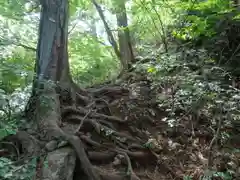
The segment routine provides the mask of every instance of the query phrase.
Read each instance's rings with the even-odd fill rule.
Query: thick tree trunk
[[[68,134],[61,129],[60,130],[61,118],[61,111],[62,101],[60,100],[61,92],[66,91],[69,97],[76,93],[72,91],[72,82],[69,71],[69,67],[67,47],[68,35],[68,0],[54,0],[50,1],[46,0],[42,0],[41,3],[42,7],[41,14],[39,32],[39,37],[37,50],[36,71],[36,76],[33,87],[34,106],[33,107],[35,112],[33,117],[34,121],[33,123],[35,130],[40,135],[39,140],[47,143],[45,148],[50,146],[54,143],[56,139],[59,141],[65,140],[71,144],[77,152],[79,158],[83,169],[86,175],[92,179],[97,180],[99,179],[91,166],[80,140],[76,136]],[[69,149],[62,149],[59,149],[39,158],[38,167],[36,175],[36,179],[55,179],[53,180],[64,179],[71,180],[73,176],[76,155]],[[44,161],[49,165],[46,167],[42,166]],[[69,167],[69,163],[73,165]]]
[[[60,122],[60,104],[59,97],[56,91],[57,87],[69,88],[70,86],[69,66],[68,59],[67,47],[68,31],[68,4],[67,0],[55,0],[51,1],[43,0],[41,5],[42,5],[41,15],[39,29],[39,37],[37,50],[36,69],[36,77],[33,86],[36,103],[35,111],[36,111],[34,119],[39,128],[42,128],[42,126],[52,124],[54,127],[59,120]]]
[[[68,4],[67,0],[55,0],[51,1],[43,0],[42,3],[41,19],[40,20],[39,36],[37,54],[37,76],[39,80],[45,79],[55,81],[53,82],[64,81],[69,80],[69,68],[67,48],[68,32]]]
[[[36,71],[36,76],[33,87],[33,96],[35,99],[35,117],[34,117],[36,129],[43,137],[39,138],[43,141],[50,142],[59,135],[57,126],[60,124],[61,116],[60,118],[61,113],[59,97],[55,87],[65,88],[69,89],[71,80],[69,72],[68,54],[67,50],[68,30],[68,4],[67,0],[55,0],[51,1],[43,0],[41,2],[42,8],[39,29],[39,37],[37,50]],[[37,165],[38,167],[35,178],[36,180],[49,179],[57,180],[63,177],[63,179],[72,180],[75,164],[76,155],[70,148],[66,149],[63,148],[52,152],[48,154],[44,157],[40,157]],[[42,166],[43,162],[47,162],[48,166]],[[62,169],[66,169],[64,173],[60,172]]]

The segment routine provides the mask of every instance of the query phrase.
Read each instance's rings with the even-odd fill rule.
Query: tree
[[[96,173],[94,173],[93,169],[90,165],[89,161],[80,140],[76,136],[68,135],[58,126],[61,119],[61,107],[64,103],[60,96],[67,96],[58,92],[57,89],[61,91],[67,90],[70,99],[74,100],[75,89],[71,88],[74,86],[70,76],[69,67],[67,47],[68,41],[68,0],[56,0],[50,1],[44,0],[40,2],[42,7],[39,29],[39,37],[37,49],[37,56],[35,68],[36,74],[33,85],[33,93],[27,111],[35,112],[33,117],[34,121],[33,124],[38,132],[43,131],[45,137],[40,140],[49,142],[55,138],[62,138],[66,140],[75,147],[81,163],[85,162],[82,166],[86,174],[92,179],[98,180],[99,178]],[[43,179],[44,176],[49,176],[49,174],[44,174],[44,168],[41,168],[37,174],[36,179]],[[44,159],[40,158],[38,165],[40,166]],[[73,102],[66,102],[69,105]],[[54,154],[50,154],[49,156],[54,156]],[[69,174],[64,175],[69,177]],[[51,157],[47,158],[51,160]],[[54,177],[57,179],[60,177]]]
[[[107,23],[107,21],[106,21],[104,16],[103,11],[101,8],[101,6],[95,1],[97,0],[92,0],[92,2],[94,5],[99,14],[100,17],[103,22],[106,32],[108,36],[108,39],[113,48],[115,53],[117,57],[121,60],[121,55],[119,50],[118,45],[116,41],[117,40],[115,40],[110,28]],[[121,62],[122,64],[122,61]]]
[[[116,12],[117,23],[119,30],[118,30],[119,48],[123,65],[123,71],[127,71],[129,69],[129,65],[133,62],[134,58],[134,54],[133,53],[131,39],[129,30],[128,26],[127,15],[125,4],[125,0],[119,1],[114,0]]]
[[[116,15],[117,22],[118,28],[118,44],[114,37],[112,32],[106,21],[104,16],[103,11],[100,6],[96,1],[97,0],[92,0],[92,2],[96,8],[103,23],[106,31],[108,35],[109,41],[113,48],[116,55],[120,61],[122,65],[122,70],[120,74],[120,76],[126,73],[134,59],[134,55],[133,53],[131,39],[128,27],[127,14],[125,5],[125,1],[118,1],[114,0],[113,2]]]

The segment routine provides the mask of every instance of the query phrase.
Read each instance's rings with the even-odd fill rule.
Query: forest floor
[[[166,109],[160,107],[156,97],[160,94],[165,95],[172,92],[162,88],[152,89],[151,83],[146,76],[137,74],[128,76],[122,83],[99,87],[89,88],[88,91],[92,92],[100,88],[102,93],[97,95],[104,105],[101,113],[123,120],[123,123],[112,124],[107,127],[112,127],[110,131],[106,132],[104,136],[109,138],[101,141],[101,144],[107,144],[108,147],[117,147],[125,152],[130,158],[132,162],[128,162],[128,158],[124,159],[124,155],[119,154],[111,159],[106,158],[103,164],[102,157],[100,163],[92,152],[92,160],[89,152],[90,160],[99,170],[108,174],[125,174],[124,167],[128,167],[128,171],[132,171],[142,180],[149,179],[153,180],[190,179],[195,180],[204,179],[236,179],[240,177],[240,170],[239,165],[240,151],[233,152],[232,149],[239,149],[240,145],[238,140],[233,141],[226,147],[221,146],[219,131],[227,131],[222,128],[220,123],[216,130],[212,129],[210,120],[203,116],[198,117],[188,112],[179,111],[177,123],[171,123],[171,121],[166,119],[167,114]],[[99,142],[99,138],[91,133],[91,138]],[[234,178],[229,174],[230,170],[234,171]],[[101,148],[97,148],[97,152],[101,152]],[[102,152],[107,152],[103,147]]]
[[[157,100],[159,95],[171,98],[172,96],[171,87],[157,88],[152,88],[152,83],[145,74],[131,73],[122,80],[117,83],[100,85],[85,90],[94,97],[91,103],[81,108],[65,107],[62,110],[62,120],[60,127],[64,132],[72,134],[73,131],[83,143],[89,159],[93,167],[100,175],[102,179],[117,180],[126,179],[126,175],[130,176],[132,180],[164,180],[181,179],[188,180],[211,179],[230,180],[240,178],[240,152],[231,150],[240,148],[239,139],[232,141],[226,146],[221,145],[220,131],[233,131],[231,128],[227,129],[219,124],[215,130],[211,125],[211,119],[201,115],[197,116],[190,112],[176,111],[178,118],[176,122],[166,118],[171,110],[161,107]],[[78,178],[78,173],[74,175]]]

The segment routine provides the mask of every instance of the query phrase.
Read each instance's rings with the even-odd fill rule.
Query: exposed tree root
[[[77,109],[73,107],[69,106],[70,107],[65,107],[62,111],[62,117],[66,116],[66,114],[74,114],[83,115],[88,114],[88,110],[85,109],[81,107],[78,107]],[[123,119],[114,116],[110,116],[94,112],[93,112],[89,114],[90,117],[95,118],[101,118],[101,120],[107,120],[115,122],[123,123],[127,121],[125,120],[121,120]]]
[[[59,140],[68,142],[74,149],[80,162],[82,169],[89,180],[120,180],[124,179],[141,180],[134,171],[131,160],[135,166],[138,164],[144,164],[157,162],[157,158],[153,151],[143,146],[148,138],[144,131],[138,129],[138,122],[145,123],[140,119],[136,119],[138,114],[127,107],[129,96],[129,90],[118,86],[105,87],[90,89],[88,91],[78,88],[74,83],[73,88],[76,93],[75,96],[76,99],[75,104],[66,104],[66,94],[60,94],[60,103],[63,95],[64,97],[64,104],[61,105],[61,121],[59,125],[53,121],[51,125],[45,125],[44,127],[48,128],[47,133]],[[101,164],[108,164],[112,166],[118,166],[122,168],[125,166],[128,167],[126,171],[121,170],[115,173],[103,171],[98,168],[94,167],[94,163]],[[58,146],[54,148],[41,148],[49,142],[41,141],[41,138],[34,143],[42,142],[43,143],[35,148],[38,148],[37,154],[40,155],[61,147]],[[74,99],[72,92],[67,95]],[[114,163],[116,159],[120,160],[118,164]],[[123,111],[122,107],[127,108]],[[116,109],[113,111],[112,107]],[[126,98],[124,100],[120,98]],[[74,127],[70,129],[69,127]],[[152,117],[147,118],[151,119]]]
[[[126,173],[117,173],[113,174],[109,173],[104,173],[101,171],[96,169],[100,176],[104,180],[111,179],[124,179],[128,177],[132,180],[137,180],[141,179],[134,173],[131,162],[130,158],[136,161],[142,161],[153,160],[155,157],[149,149],[143,147],[143,143],[146,143],[140,138],[136,139],[131,132],[131,126],[134,126],[134,122],[128,119],[123,119],[114,115],[111,111],[109,107],[109,103],[115,94],[124,93],[128,91],[121,88],[106,88],[104,87],[98,90],[91,90],[95,100],[91,99],[91,104],[89,101],[88,106],[84,107],[78,106],[76,108],[71,106],[67,106],[62,108],[62,114],[63,122],[78,124],[76,131],[74,133],[79,136],[86,146],[85,150],[87,151],[87,154],[83,156],[85,160],[81,160],[82,154],[84,152],[77,152],[82,146],[75,147],[77,142],[76,135],[74,139],[70,138],[70,143],[75,149],[81,162],[82,166],[88,166],[84,171],[90,178],[93,172],[88,170],[92,168],[90,162],[85,159],[86,155],[92,162],[113,162],[114,158],[118,155],[123,155],[127,164],[127,169]],[[91,138],[92,135],[83,135],[88,132],[93,133],[93,132],[97,133],[97,141],[95,137]],[[104,108],[107,109],[110,115],[103,114],[101,112]],[[103,96],[110,95],[108,100],[98,97]],[[120,127],[124,127],[125,130],[122,132],[118,131]],[[99,151],[95,151],[92,149],[101,150]],[[101,103],[101,106],[98,105]],[[126,134],[125,132],[129,132]],[[82,131],[83,133],[79,132]]]
[[[122,88],[112,84],[110,87],[96,87],[86,90],[74,88],[74,92],[59,95],[61,104],[60,108],[54,108],[60,113],[48,113],[54,116],[44,116],[43,126],[38,126],[39,132],[33,127],[24,131],[20,131],[15,135],[9,136],[2,140],[4,142],[11,142],[11,144],[7,143],[0,143],[0,156],[10,157],[9,154],[14,154],[17,158],[13,159],[18,164],[31,157],[39,157],[38,167],[36,176],[40,178],[44,174],[42,165],[45,157],[67,147],[74,151],[80,165],[75,167],[79,174],[74,174],[73,180],[81,179],[92,180],[137,180],[182,179],[185,174],[192,174],[192,177],[200,177],[203,172],[199,170],[199,167],[204,167],[205,162],[201,163],[198,153],[204,158],[204,151],[199,150],[203,145],[195,146],[200,140],[211,141],[213,134],[206,131],[194,130],[195,137],[192,137],[191,126],[180,126],[173,128],[166,128],[166,123],[160,120],[163,112],[156,107],[156,103],[149,102],[149,93],[141,94],[132,96],[134,90]],[[190,169],[194,169],[192,173],[185,170],[189,164],[193,165]],[[218,130],[215,137],[210,144],[210,150],[214,151],[211,145],[216,141]],[[76,101],[71,102],[72,96],[76,92]],[[211,153],[210,159],[215,158],[214,153]],[[46,140],[43,136],[52,137]],[[160,177],[159,174],[163,174],[164,178]],[[211,164],[211,159],[207,163]],[[34,122],[33,124],[42,124]],[[65,166],[64,168],[73,168]],[[226,163],[223,164],[225,169]],[[189,125],[193,122],[189,121]]]
[[[99,175],[95,172],[91,164],[91,163],[88,158],[83,145],[80,139],[75,136],[64,136],[68,139],[65,139],[70,142],[70,143],[74,148],[77,154],[82,166],[81,166],[86,174],[89,178],[89,179],[94,180],[100,180],[100,179]]]

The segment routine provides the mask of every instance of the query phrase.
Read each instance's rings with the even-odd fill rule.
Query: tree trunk
[[[34,113],[33,120],[34,120],[33,124],[36,130],[42,136],[38,139],[47,143],[52,141],[55,138],[60,138],[61,134],[59,130],[60,118],[61,113],[59,96],[56,87],[70,88],[70,78],[67,48],[68,32],[68,4],[67,0],[54,0],[52,1],[42,0],[41,3],[42,8],[39,29],[39,36],[37,50],[37,56],[35,68],[36,75],[33,86],[33,94],[30,100]],[[74,168],[68,168],[65,162],[67,161],[71,163],[73,167],[75,166],[75,160],[76,156],[71,149],[60,149],[50,153],[45,156],[40,156],[38,160],[35,180],[50,179],[58,179],[61,177],[57,174],[61,168],[67,169],[66,173],[62,175],[67,179],[71,180],[73,176]],[[49,166],[46,167],[42,166],[45,160]]]
[[[123,65],[123,71],[127,71],[129,69],[129,65],[131,64],[134,59],[134,57],[132,47],[130,34],[128,26],[127,15],[126,11],[125,2],[124,0],[116,2],[116,10],[117,10],[116,14],[117,22],[119,30],[118,30],[119,48]]]
[[[99,15],[103,22],[105,28],[108,35],[109,41],[114,49],[115,53],[121,62],[122,66],[122,70],[119,76],[119,77],[123,75],[129,68],[131,63],[134,59],[134,58],[131,41],[130,39],[130,35],[128,27],[127,16],[125,5],[125,1],[113,2],[115,2],[116,13],[117,23],[119,28],[118,33],[118,35],[119,43],[117,44],[109,27],[106,21],[102,10],[98,3],[97,4],[96,0],[92,0],[92,2],[96,8],[97,12],[98,10]]]
[[[115,40],[110,28],[109,27],[106,21],[102,10],[100,6],[96,1],[97,0],[92,0],[92,2],[98,12],[98,13],[100,17],[103,22],[106,32],[108,36],[108,39],[113,48],[115,53],[117,57],[121,60],[121,55],[118,48],[117,42]]]
[[[41,136],[37,138],[42,142],[46,142],[45,148],[49,149],[49,146],[55,143],[55,140],[61,141],[65,140],[73,146],[81,163],[83,170],[88,177],[95,180],[99,180],[98,176],[94,171],[88,159],[83,146],[80,140],[76,136],[68,134],[59,127],[61,123],[61,109],[63,102],[60,97],[65,96],[72,98],[75,93],[72,89],[72,81],[70,76],[69,67],[67,47],[68,43],[68,0],[54,0],[50,1],[46,0],[42,0],[41,3],[42,7],[39,30],[39,37],[37,50],[36,71],[36,76],[33,87],[33,99],[29,100],[35,105],[31,106],[34,112],[33,123],[36,132]],[[35,179],[52,179],[57,180],[61,178],[71,180],[73,177],[76,156],[71,149],[62,148],[48,154],[44,157],[40,156],[37,166],[38,167]],[[48,167],[42,166],[46,159],[47,161]],[[67,95],[62,93],[64,91],[68,93]],[[69,163],[73,165],[69,167]]]

